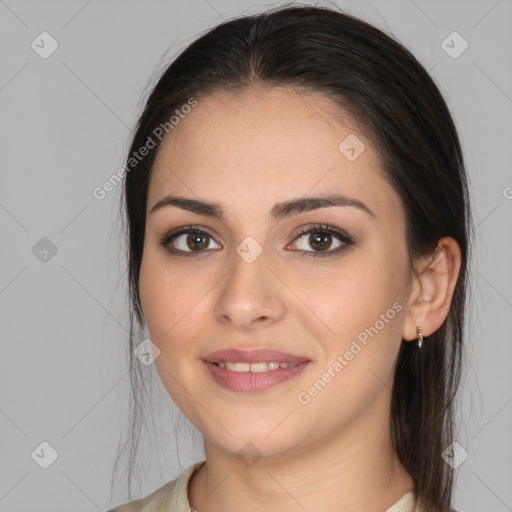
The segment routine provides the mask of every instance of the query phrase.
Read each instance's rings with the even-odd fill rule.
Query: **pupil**
[[[197,234],[190,234],[187,239],[187,242],[191,248],[199,249],[203,249],[207,247],[208,245],[205,235],[204,235],[200,233],[195,233]],[[201,238],[203,239],[203,243],[201,245]]]
[[[316,247],[322,250],[324,250],[328,248],[330,244],[328,241],[326,243],[325,239],[327,239],[332,235],[320,233],[316,233],[312,235],[313,237],[314,242],[312,244],[313,248],[316,245],[320,245],[320,247]],[[320,240],[323,238],[324,242],[323,244]]]

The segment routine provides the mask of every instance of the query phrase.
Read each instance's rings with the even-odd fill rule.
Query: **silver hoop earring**
[[[417,326],[417,334],[418,338],[417,343],[418,348],[420,348],[420,350],[423,343],[422,327],[421,326]]]

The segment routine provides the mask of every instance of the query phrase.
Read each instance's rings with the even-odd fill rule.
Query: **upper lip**
[[[203,358],[205,361],[213,363],[224,362],[244,362],[248,363],[267,362],[290,363],[308,362],[310,360],[306,357],[298,356],[271,349],[263,348],[256,348],[254,349],[246,349],[242,350],[236,349],[226,349],[220,350],[210,353]]]

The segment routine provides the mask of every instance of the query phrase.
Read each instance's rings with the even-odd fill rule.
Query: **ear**
[[[421,326],[424,338],[430,335],[441,326],[448,315],[454,290],[458,277],[461,264],[461,251],[457,242],[452,237],[443,237],[438,242],[436,250],[433,256],[423,257],[414,262],[414,269],[409,292],[407,312],[405,316],[402,334],[402,338],[409,341],[417,339],[417,326]]]

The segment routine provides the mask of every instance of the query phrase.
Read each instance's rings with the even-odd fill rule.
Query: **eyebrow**
[[[375,218],[375,214],[364,203],[357,199],[339,194],[329,194],[331,195],[316,197],[304,197],[275,204],[271,211],[270,216],[274,222],[293,215],[322,208],[335,206],[342,207],[354,207],[360,209]],[[166,196],[155,204],[149,213],[149,215],[160,209],[167,206],[174,206],[201,215],[208,216],[223,220],[224,216],[224,210],[221,204],[207,201],[187,198],[179,196]]]

